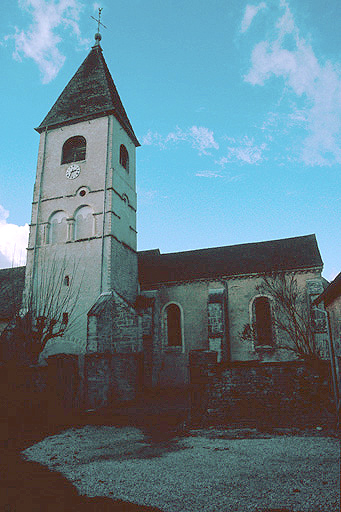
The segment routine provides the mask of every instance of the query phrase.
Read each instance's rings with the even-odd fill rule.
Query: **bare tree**
[[[300,359],[311,362],[320,360],[322,359],[325,348],[316,334],[320,332],[325,332],[326,326],[325,322],[325,317],[316,313],[309,303],[306,291],[305,289],[300,289],[297,281],[297,273],[276,272],[271,274],[262,276],[262,282],[257,288],[258,292],[272,298],[272,305],[274,314],[272,318],[273,324],[275,329],[279,335],[276,341],[276,348],[293,353]],[[256,325],[246,325],[242,334],[242,339],[256,341]]]
[[[81,314],[75,314],[83,276],[79,275],[78,263],[65,258],[60,259],[54,258],[49,261],[41,260],[39,270],[29,285],[25,289],[22,308],[15,316],[9,327],[2,335],[7,337],[7,342],[11,343],[15,354],[31,363],[36,363],[40,354],[50,339],[63,336],[67,329],[70,330]]]

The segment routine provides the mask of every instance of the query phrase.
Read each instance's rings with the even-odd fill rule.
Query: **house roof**
[[[332,282],[330,282],[326,289],[325,289],[320,296],[315,299],[314,303],[317,304],[323,301],[326,306],[333,302],[335,299],[341,296],[341,271]]]
[[[315,235],[311,235],[261,242],[211,248],[182,252],[162,254],[157,250],[139,252],[139,279],[143,288],[161,283],[193,280],[205,278],[214,278],[286,270],[295,270],[311,268],[322,268],[323,264],[317,243]]]
[[[84,120],[92,119],[108,115],[113,114],[136,146],[140,145],[136,137],[120,98],[117,90],[102,53],[100,45],[96,44],[92,49],[73,77],[66,86],[49,112],[36,130],[40,133],[47,128],[56,128],[63,125],[72,124]]]
[[[25,274],[25,267],[16,267],[14,268],[0,269],[0,319],[9,320],[17,312],[21,305],[22,297],[22,293],[24,288]]]

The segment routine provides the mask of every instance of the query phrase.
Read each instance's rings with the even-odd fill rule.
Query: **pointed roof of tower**
[[[121,101],[117,90],[102,53],[102,49],[97,39],[95,44],[92,48],[90,52],[73,77],[69,82],[49,112],[36,130],[40,133],[47,128],[57,128],[57,127],[113,114],[136,146],[140,146]]]

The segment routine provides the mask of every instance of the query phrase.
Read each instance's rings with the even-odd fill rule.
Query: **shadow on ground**
[[[24,460],[21,455],[21,451],[50,435],[54,435],[70,427],[84,426],[78,421],[70,421],[39,428],[37,424],[28,429],[27,422],[18,424],[15,430],[16,435],[6,438],[2,437],[0,445],[0,511],[7,512],[83,512],[160,512],[160,509],[138,505],[131,503],[104,497],[94,497],[80,496],[72,483],[59,473],[50,470],[46,467],[34,462]]]
[[[83,496],[79,496],[74,486],[64,478],[61,474],[51,471],[37,463],[22,460],[18,454],[7,454],[6,461],[6,474],[1,477],[1,507],[6,512],[15,512],[42,511],[46,512],[83,511],[115,511],[119,512],[156,511],[160,509],[140,506],[120,501],[115,501],[109,498],[99,497],[91,498]]]
[[[71,512],[75,511],[128,512],[157,512],[162,510],[103,497],[95,497],[79,496],[75,487],[63,475],[37,463],[25,460],[20,456],[22,451],[48,436],[54,435],[68,428],[80,428],[86,425],[136,426],[144,432],[147,443],[138,453],[132,454],[133,458],[157,457],[166,452],[178,449],[175,437],[186,434],[187,405],[179,407],[165,400],[162,408],[159,403],[152,403],[146,408],[144,403],[140,410],[136,408],[136,404],[117,409],[114,415],[112,410],[82,412],[75,416],[63,417],[58,415],[58,421],[44,414],[38,408],[33,415],[30,408],[30,413],[25,415],[25,407],[8,418],[8,408],[0,407],[0,510],[4,512]],[[242,435],[239,427],[222,436],[231,439],[237,439],[241,437],[269,437],[273,432],[257,432],[253,429],[244,429]],[[254,512],[292,512],[288,509],[263,509]],[[284,429],[282,433],[276,432],[277,435],[291,435]],[[208,427],[206,436],[211,438],[212,432]],[[45,417],[45,421],[38,419]]]
[[[160,509],[115,500],[110,498],[79,496],[75,487],[63,475],[37,463],[25,460],[21,456],[22,451],[45,438],[56,434],[68,428],[80,428],[86,425],[135,426],[142,429],[145,434],[147,443],[136,456],[143,458],[157,457],[176,448],[176,443],[171,439],[178,434],[178,426],[182,424],[187,412],[187,403],[181,404],[180,411],[177,401],[174,405],[171,400],[151,399],[148,404],[139,404],[133,403],[115,408],[115,414],[112,409],[64,414],[60,408],[51,410],[48,402],[29,403],[21,397],[4,397],[2,392],[0,402],[0,510],[6,512],[51,512],[78,511],[156,512]],[[168,407],[165,415],[165,403]]]

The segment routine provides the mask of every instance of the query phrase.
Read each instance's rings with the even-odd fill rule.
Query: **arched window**
[[[57,211],[52,214],[49,220],[48,241],[49,244],[55,244],[62,243],[66,242],[67,238],[67,214],[63,211]]]
[[[181,312],[179,306],[171,302],[165,309],[165,319],[166,341],[168,347],[182,347],[182,333],[181,316]]]
[[[274,344],[273,326],[271,309],[271,305],[268,297],[262,296],[260,297],[256,297],[253,304],[253,310],[254,324],[256,343],[257,346],[273,346]]]
[[[120,163],[128,172],[129,170],[129,157],[128,152],[126,148],[123,144],[121,144],[120,149]]]
[[[82,136],[75,136],[70,138],[64,143],[62,151],[62,164],[69,163],[82,160],[85,160],[86,154],[86,139]]]
[[[90,206],[82,206],[76,211],[75,218],[75,231],[74,236],[75,240],[85,239],[93,236],[94,232],[94,222],[93,211]]]

